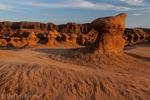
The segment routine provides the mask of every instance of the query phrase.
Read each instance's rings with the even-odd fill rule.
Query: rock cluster
[[[125,36],[128,37],[128,42],[130,43],[135,42],[139,42],[144,40],[148,40],[149,34],[150,33],[146,33],[149,31],[141,28],[135,28],[133,29],[126,29],[125,32]],[[145,31],[146,31],[146,32],[145,33]]]
[[[92,22],[91,23],[91,27],[98,31],[98,33],[99,33],[97,38],[93,46],[93,52],[95,53],[99,53],[97,54],[101,53],[105,54],[113,52],[123,52],[123,48],[124,48],[125,41],[122,37],[123,33],[124,35],[125,25],[125,19],[127,15],[128,14],[123,13],[116,16],[113,16],[109,17],[99,18],[95,20]]]

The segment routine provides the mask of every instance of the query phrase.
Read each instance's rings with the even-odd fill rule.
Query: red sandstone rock
[[[7,41],[4,39],[0,39],[0,45],[1,47],[5,47],[7,45]]]
[[[76,40],[78,36],[75,34],[71,34],[70,39],[72,43],[76,43]]]
[[[115,16],[100,18],[97,19],[92,22],[91,23],[91,27],[95,29],[99,32],[99,34],[93,46],[93,52],[96,53],[104,53],[108,54],[106,53],[117,52],[123,52],[124,45],[125,41],[122,37],[123,34],[125,29],[125,19],[127,15],[128,14],[122,13],[124,14],[120,14],[116,16]]]
[[[147,34],[143,34],[140,38],[140,40],[145,40],[147,36]]]
[[[7,43],[7,47],[16,47],[17,45],[17,44],[14,40],[16,39],[13,37],[9,38],[12,39]]]
[[[69,42],[69,36],[67,34],[63,33],[61,39],[61,41]]]
[[[26,38],[22,37],[21,40],[21,44],[23,45],[27,44],[29,40],[27,39],[29,38]]]
[[[33,31],[30,35],[29,33],[28,39],[27,37],[28,42],[24,47],[23,45],[23,49],[25,47],[29,47],[36,46],[38,41],[39,41],[39,37],[38,39]]]
[[[135,42],[139,42],[140,40],[141,35],[140,37],[140,35],[136,33],[135,35],[134,33],[134,38]]]
[[[81,37],[81,44],[84,45],[87,37],[87,35],[82,34]]]
[[[54,45],[56,41],[56,39],[55,41],[56,35],[53,33],[51,32],[47,35],[48,41],[46,44],[47,45]]]

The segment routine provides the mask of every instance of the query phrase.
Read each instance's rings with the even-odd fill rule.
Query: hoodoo
[[[98,33],[99,33],[97,38],[94,44],[93,45],[93,52],[97,54],[102,53],[102,54],[113,53],[111,52],[118,53],[123,52],[123,48],[124,48],[125,41],[122,37],[123,34],[125,29],[125,19],[127,15],[128,14],[123,13],[116,16],[114,16],[99,18],[90,23],[91,27],[98,31]]]
[[[31,32],[27,38],[28,43],[21,48],[28,47],[36,46],[38,41],[39,41],[39,37],[38,39],[33,31],[32,34]]]

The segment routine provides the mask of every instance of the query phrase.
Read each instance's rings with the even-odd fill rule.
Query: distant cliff
[[[10,33],[13,31],[16,31],[20,29],[35,29],[43,31],[46,31],[55,30],[61,33],[72,34],[72,33],[77,34],[86,34],[90,35],[97,36],[97,32],[93,29],[91,27],[89,23],[81,24],[74,23],[70,23],[64,24],[56,25],[53,23],[46,23],[48,24],[37,22],[0,22],[0,34],[3,34],[9,36],[11,34],[12,37],[14,33]],[[130,33],[134,33],[134,29],[130,28],[126,28],[125,32],[124,32],[125,34]],[[143,29],[146,33],[150,33],[150,29],[143,28]]]

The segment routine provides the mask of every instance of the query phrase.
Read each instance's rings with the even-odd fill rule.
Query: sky
[[[132,28],[137,27],[150,28],[150,0],[0,0],[0,21],[6,21],[17,22],[24,21],[41,22],[46,23],[51,22],[57,25],[61,24],[65,24],[68,22],[73,22],[82,24],[83,23],[89,23],[96,19],[100,17],[113,16],[117,15],[121,13],[125,13],[127,14],[126,21],[126,28]]]

